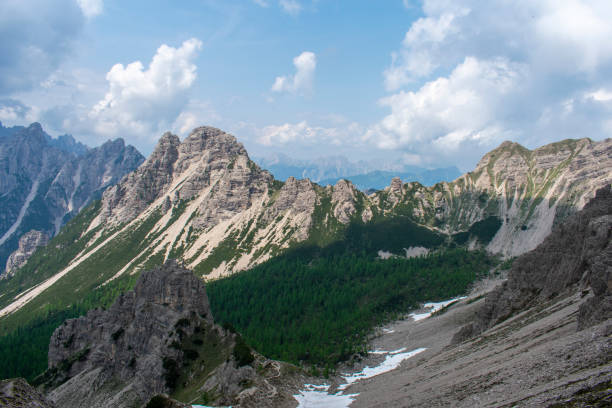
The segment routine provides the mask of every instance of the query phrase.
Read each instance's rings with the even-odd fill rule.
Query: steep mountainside
[[[0,140],[0,206],[3,210],[0,216],[0,265],[4,266],[10,253],[17,249],[19,238],[28,231],[35,230],[50,236],[57,234],[63,224],[77,213],[93,199],[98,198],[104,189],[117,182],[124,175],[138,167],[144,159],[132,146],[126,146],[121,139],[110,141],[96,148],[87,149],[68,135],[53,139],[43,131],[37,122],[26,128],[8,128],[12,131]]]
[[[508,141],[485,156],[475,170],[450,183],[442,183],[429,187],[394,179],[386,189],[368,196],[358,190],[349,182],[341,180],[334,186],[321,187],[309,181],[290,178],[282,184],[250,160],[244,148],[234,137],[215,128],[196,128],[183,142],[168,132],[161,138],[154,152],[138,169],[104,192],[101,202],[84,210],[53,242],[61,251],[47,254],[43,251],[18,272],[15,280],[0,285],[0,316],[10,315],[20,309],[20,314],[7,318],[16,322],[49,304],[48,299],[61,299],[57,305],[74,303],[98,285],[161,263],[168,258],[180,259],[198,274],[214,279],[249,268],[299,244],[326,245],[338,239],[351,223],[374,223],[397,218],[418,223],[470,247],[486,246],[489,251],[506,255],[520,254],[538,245],[556,224],[582,207],[598,188],[612,182],[612,139],[596,142],[587,139],[562,141],[531,151]],[[77,288],[69,282],[82,282]],[[403,255],[403,249],[393,249]]]
[[[612,317],[612,193],[609,185],[597,191],[596,197],[587,204],[582,211],[568,218],[560,225],[534,250],[516,259],[506,281],[494,291],[487,295],[485,303],[472,323],[464,327],[456,337],[456,341],[475,336],[492,326],[505,320],[519,312],[559,296],[578,291],[581,287],[585,296],[592,291],[593,295],[581,306],[578,318],[578,328],[590,327]]]

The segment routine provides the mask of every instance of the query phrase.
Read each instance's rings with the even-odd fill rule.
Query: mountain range
[[[212,302],[223,322],[242,322],[240,326],[255,341],[258,337],[248,322],[258,322],[267,340],[279,334],[264,317],[284,314],[259,301],[276,302],[278,309],[328,292],[338,320],[364,321],[364,315],[349,316],[339,302],[360,307],[374,301],[372,316],[388,313],[426,298],[457,295],[494,263],[519,257],[510,273],[512,279],[489,299],[478,316],[454,338],[459,344],[524,309],[555,297],[570,286],[575,290],[576,278],[585,279],[583,286],[605,281],[605,273],[593,272],[594,281],[575,273],[563,282],[550,274],[556,258],[568,265],[588,259],[590,252],[569,260],[553,254],[573,246],[559,243],[580,235],[563,228],[586,219],[580,212],[599,190],[612,184],[612,140],[568,139],[532,150],[508,141],[485,155],[473,170],[451,181],[428,186],[394,177],[386,188],[366,194],[344,178],[326,187],[305,179],[287,178],[283,183],[251,160],[242,144],[234,136],[212,127],[198,127],[182,141],[170,132],[163,134],[152,154],[132,171],[104,189],[100,199],[65,208],[81,209],[45,246],[36,251],[11,279],[0,281],[0,339],[14,337],[17,345],[24,328],[47,327],[45,333],[55,330],[66,317],[74,317],[99,306],[110,307],[117,294],[133,287],[141,273],[173,260],[210,283],[216,301]],[[103,327],[95,340],[72,344],[70,330],[62,326],[54,333],[53,354],[49,361],[51,372],[69,360],[69,377],[46,377],[57,400],[68,401],[72,391],[82,388],[85,376],[98,385],[110,380],[96,361],[98,354],[80,356],[86,342],[106,355],[119,349],[95,342],[136,329],[128,324],[116,327],[113,319],[96,313],[68,327]],[[177,301],[156,286],[155,305],[172,306]],[[538,269],[548,273],[539,279],[524,265],[537,263],[538,253],[547,255]],[[107,369],[124,379],[132,375],[133,367],[119,364]],[[333,361],[342,361],[343,355],[359,355],[353,344],[344,343]],[[351,304],[343,284],[366,290]],[[301,348],[293,360],[310,361],[316,351]],[[112,306],[112,311],[132,308],[130,295]],[[156,381],[172,369],[154,362]],[[421,272],[430,267],[427,277],[404,273],[418,264]],[[136,382],[123,391],[150,395]],[[18,132],[40,137],[39,126],[33,125]],[[398,283],[394,289],[384,277],[393,282],[411,282],[405,294]],[[280,272],[301,281],[297,290],[282,276]],[[135,346],[126,341],[120,348],[127,356]],[[589,217],[608,218],[608,207]],[[177,325],[179,316],[173,315],[163,326]],[[584,321],[606,319],[590,312]],[[547,242],[552,230],[564,236]],[[290,340],[288,326],[278,342]],[[299,317],[284,324],[298,327]],[[72,331],[75,340],[87,329]],[[318,290],[315,283],[333,279]],[[76,367],[86,367],[87,374],[80,375]],[[159,341],[173,342],[160,332]],[[587,212],[606,204],[591,204]],[[328,299],[317,299],[318,305],[327,305]],[[86,319],[106,321],[98,326]],[[592,302],[608,302],[605,287],[604,298]],[[284,348],[277,356],[291,356]],[[86,399],[68,404],[78,407]],[[599,199],[608,202],[605,190]],[[30,191],[39,191],[31,181]],[[275,292],[275,299],[263,299]],[[219,395],[211,400],[224,402]]]
[[[164,134],[150,157],[117,184],[105,190],[100,201],[79,214],[77,223],[82,230],[69,246],[72,257],[49,266],[42,259],[22,271],[37,278],[23,278],[32,286],[7,287],[0,299],[0,316],[9,315],[19,310],[42,293],[53,289],[65,275],[97,285],[160,263],[169,258],[179,259],[206,279],[215,279],[250,268],[295,246],[307,243],[322,245],[338,240],[348,225],[355,222],[368,223],[394,218],[407,219],[440,235],[472,247],[486,247],[487,251],[514,257],[534,248],[549,234],[553,226],[581,208],[597,189],[612,182],[612,139],[596,142],[586,139],[562,141],[531,151],[515,143],[506,142],[483,157],[474,170],[453,181],[426,187],[416,182],[404,183],[396,177],[385,190],[367,195],[343,179],[332,186],[321,187],[307,179],[288,178],[283,184],[251,161],[245,149],[233,136],[214,128],[196,128],[184,141],[169,133]],[[107,259],[104,275],[91,276],[91,270],[100,259]]]
[[[3,210],[0,216],[0,265],[7,265],[5,276],[11,274],[22,265],[35,249],[57,234],[63,225],[94,199],[98,199],[107,187],[116,183],[126,174],[134,170],[145,160],[133,146],[126,146],[122,138],[107,142],[98,147],[88,148],[69,135],[51,138],[37,122],[27,127],[3,127],[0,123],[0,205]],[[17,252],[9,259],[13,251]]]
[[[293,159],[283,154],[276,154],[268,157],[258,157],[252,158],[258,165],[270,171],[277,180],[284,181],[290,177],[299,178],[307,178],[323,186],[334,185],[341,179],[349,180],[359,189],[363,191],[372,189],[379,190],[389,185],[391,178],[399,177],[406,181],[416,181],[428,186],[443,181],[451,181],[462,175],[455,166],[446,168],[428,169],[397,163],[392,163],[373,161],[363,161],[353,162],[342,156],[319,157],[308,161]]]

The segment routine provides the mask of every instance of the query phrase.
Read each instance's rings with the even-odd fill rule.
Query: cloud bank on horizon
[[[273,0],[187,2],[171,7],[152,6],[148,9],[112,0],[7,0],[0,3],[0,120],[9,125],[38,120],[56,132],[68,132],[93,145],[108,138],[123,137],[147,153],[164,130],[170,129],[183,135],[196,125],[211,124],[233,132],[255,153],[280,152],[296,155],[325,156],[329,150],[359,159],[377,156],[422,166],[457,165],[467,170],[486,152],[508,138],[533,147],[560,139],[587,137],[598,139],[612,136],[612,2],[601,0],[488,1],[464,0],[399,0],[382,5],[360,0],[348,5],[320,0]],[[152,21],[136,22],[133,17],[150,15]],[[292,62],[295,72],[287,72]]]

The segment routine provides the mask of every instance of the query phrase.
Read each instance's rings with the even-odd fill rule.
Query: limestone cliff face
[[[595,142],[589,139],[560,141],[531,151],[515,143],[506,142],[484,156],[474,171],[466,174],[451,183],[440,183],[428,189],[417,183],[409,183],[400,187],[397,181],[387,189],[374,195],[372,200],[383,214],[402,214],[411,216],[420,223],[451,233],[466,230],[476,222],[492,216],[500,219],[501,227],[490,243],[485,243],[489,251],[510,256],[519,255],[536,247],[551,232],[552,228],[568,216],[582,208],[598,189],[612,182],[612,139]]]
[[[40,247],[47,245],[49,238],[44,232],[32,230],[20,237],[18,249],[14,252],[8,258],[4,275],[0,275],[0,279],[12,276],[16,270],[25,264],[30,256]]]
[[[61,407],[76,407],[131,406],[145,402],[153,395],[169,391],[167,376],[171,368],[165,361],[173,361],[172,365],[179,367],[184,358],[183,351],[176,345],[196,331],[223,331],[214,325],[203,282],[190,271],[179,266],[172,260],[164,265],[141,275],[133,291],[124,294],[107,310],[92,310],[84,317],[67,321],[54,332],[49,345],[49,370],[42,376],[47,388],[51,390],[47,397]]]
[[[513,315],[546,300],[572,292],[584,290],[587,295],[591,290],[594,295],[581,306],[578,322],[578,328],[584,328],[612,317],[612,193],[610,185],[597,191],[596,197],[587,204],[583,210],[571,216],[558,226],[553,231],[537,248],[523,255],[515,260],[508,276],[508,280],[486,297],[485,304],[481,307],[472,323],[463,328],[456,336],[455,342],[478,334],[492,326],[503,321]]]
[[[333,188],[331,203],[332,201],[333,214],[341,223],[345,224],[349,223],[353,215],[356,211],[356,203],[358,191],[349,180],[339,180]]]
[[[261,169],[249,158],[247,152],[234,136],[212,127],[201,127],[193,130],[183,142],[169,132],[164,135],[153,153],[142,166],[104,193],[101,212],[90,225],[89,229],[130,228],[152,217],[161,217],[151,231],[164,231],[149,246],[150,256],[161,253],[167,258],[171,253],[186,261],[194,268],[203,263],[207,266],[201,272],[217,277],[246,268],[269,258],[272,254],[293,242],[307,240],[317,199],[314,186],[310,181],[290,179],[285,183],[276,182],[269,172]],[[232,253],[224,259],[219,259],[214,251],[222,251]],[[129,270],[148,260],[143,260],[125,265]]]
[[[153,152],[145,162],[133,172],[125,176],[120,183],[110,188],[104,192],[102,200],[102,209],[99,222],[107,222],[111,224],[119,224],[133,219],[161,194],[172,180],[173,166],[178,157],[178,146],[180,142],[178,137],[168,132],[162,136]]]

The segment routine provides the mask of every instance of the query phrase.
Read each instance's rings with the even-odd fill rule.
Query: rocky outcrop
[[[42,394],[30,385],[23,378],[17,378],[15,379],[9,379],[0,381],[0,406],[7,408],[56,408],[56,406],[45,398]]]
[[[14,252],[8,258],[4,275],[0,275],[0,278],[3,278],[14,275],[14,271],[18,269],[26,263],[28,258],[35,252],[37,248],[47,245],[49,238],[44,232],[32,230],[20,237],[18,249]]]
[[[339,180],[333,188],[332,197],[331,201],[334,215],[341,223],[346,224],[350,222],[351,218],[356,211],[356,197],[357,191],[350,181],[344,180]]]
[[[550,299],[583,290],[585,295],[592,291],[592,297],[581,306],[578,322],[578,329],[590,326],[612,317],[612,279],[612,252],[611,248],[612,214],[612,197],[611,186],[597,190],[596,196],[579,212],[571,216],[558,226],[544,242],[534,250],[516,259],[508,275],[508,280],[488,295],[482,308],[478,311],[474,321],[464,327],[455,337],[454,341],[459,342],[474,336],[524,310]]]
[[[169,261],[162,266],[142,274],[133,290],[120,296],[108,310],[92,310],[84,317],[67,321],[56,330],[50,340],[49,353],[49,368],[40,380],[50,390],[48,397],[61,407],[74,407],[131,406],[145,402],[154,395],[170,391],[180,374],[179,370],[185,357],[180,345],[183,340],[191,336],[197,331],[215,331],[223,338],[223,331],[214,325],[203,282],[174,261]]]
[[[131,407],[144,405],[154,397],[157,403],[170,407],[184,407],[185,403],[213,403],[217,405],[272,407],[278,406],[278,400],[288,400],[295,389],[291,384],[290,375],[280,380],[281,372],[286,369],[287,364],[269,360],[252,352],[238,333],[231,328],[222,328],[214,323],[203,281],[171,259],[161,266],[141,274],[133,290],[121,295],[108,310],[91,310],[86,316],[65,321],[52,335],[49,347],[49,369],[35,381],[53,403],[64,408]]]
[[[96,148],[87,149],[70,136],[54,139],[44,132],[40,124],[34,123],[26,128],[20,128],[0,139],[0,206],[3,210],[0,214],[0,264],[5,264],[9,254],[17,249],[19,237],[33,229],[41,231],[53,237],[65,223],[94,199],[98,198],[107,187],[119,181],[119,179],[139,166],[144,159],[132,146],[126,146],[122,139],[108,142]]]

